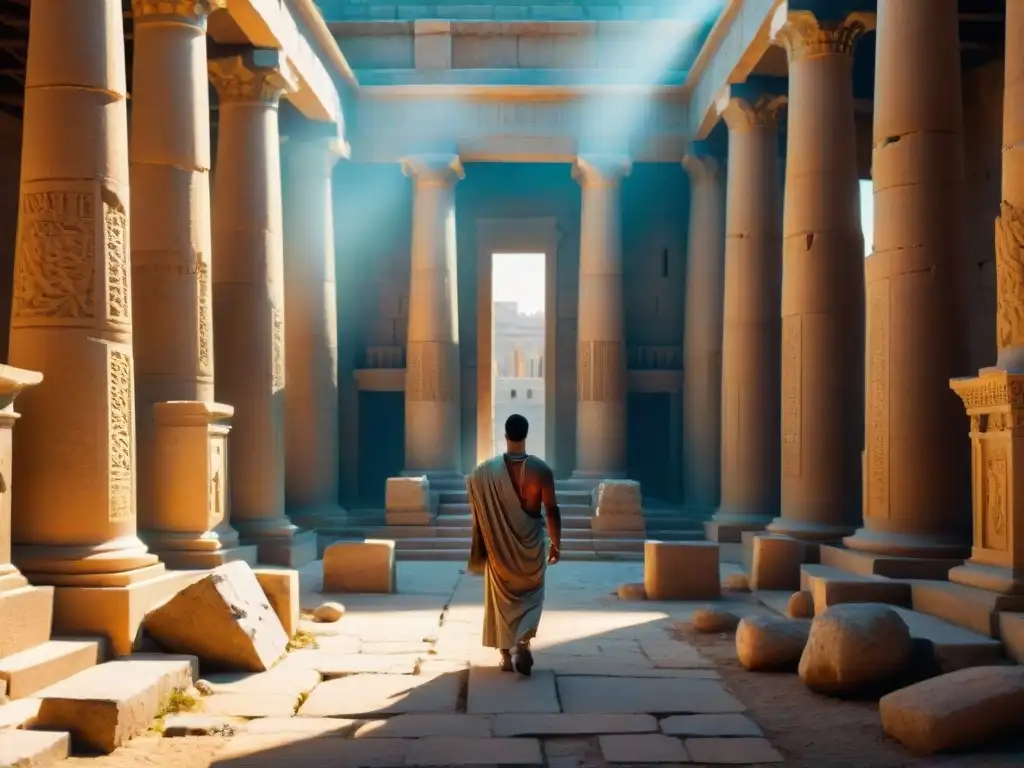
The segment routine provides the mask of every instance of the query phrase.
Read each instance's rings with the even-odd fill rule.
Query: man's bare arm
[[[552,550],[553,561],[557,561],[560,554],[561,532],[561,522],[560,511],[557,503],[553,473],[549,469],[545,474],[542,489],[542,499],[545,509],[545,515],[547,528]]]

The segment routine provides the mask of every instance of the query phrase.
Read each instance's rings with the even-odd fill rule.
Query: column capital
[[[864,12],[851,13],[841,20],[820,19],[811,11],[790,11],[784,2],[777,10],[771,22],[771,37],[772,43],[785,49],[789,61],[793,62],[808,58],[829,55],[841,55],[852,56],[856,43],[861,36],[875,28],[875,14]]]
[[[453,154],[423,154],[406,156],[400,160],[403,174],[413,179],[418,186],[436,186],[447,187],[453,185],[465,177],[465,173],[459,157]]]
[[[579,183],[582,188],[605,187],[615,186],[632,172],[632,160],[628,156],[587,154],[578,156],[572,167],[572,177]]]
[[[224,58],[212,59],[208,62],[210,78],[216,88],[221,102],[240,103],[258,103],[276,106],[283,93],[296,91],[299,86],[297,78],[281,51],[256,49],[244,54]]]
[[[724,98],[720,97],[716,102],[717,110],[731,132],[739,132],[776,126],[779,112],[787,101],[787,97],[780,95],[761,95],[752,100],[741,98],[729,97],[727,91]]]
[[[207,16],[214,11],[226,8],[228,0],[132,0],[132,15],[135,23],[156,18],[173,18],[195,24],[203,24]]]
[[[725,166],[724,160],[707,154],[689,153],[682,158],[681,163],[688,174],[693,186],[711,182],[719,178]]]

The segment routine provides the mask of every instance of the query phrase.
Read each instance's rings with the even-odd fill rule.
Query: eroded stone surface
[[[740,619],[731,612],[712,606],[708,606],[694,611],[691,620],[695,629],[701,632],[714,633],[730,631],[736,629]]]
[[[747,616],[740,622],[736,632],[736,642],[737,658],[744,667],[751,670],[774,670],[795,669],[798,665],[807,643],[810,626],[809,621],[767,616]]]
[[[30,731],[10,729],[0,732],[0,765],[11,768],[32,768],[36,766],[42,766],[67,758],[70,748],[70,738],[67,732]]]
[[[301,717],[370,717],[374,715],[391,715],[411,713],[456,713],[461,682],[459,674],[443,674],[432,677],[424,676],[358,674],[323,682],[312,691],[297,713]]]

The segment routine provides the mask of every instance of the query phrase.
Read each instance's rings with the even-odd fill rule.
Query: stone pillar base
[[[769,533],[791,537],[805,541],[820,542],[839,542],[845,537],[853,534],[857,527],[853,525],[845,526],[811,522],[789,519],[781,516],[774,519],[766,528]]]
[[[852,549],[872,554],[906,558],[915,558],[962,559],[966,554],[966,545],[954,538],[937,536],[886,532],[861,528],[854,535],[843,538],[843,544]]]
[[[772,522],[772,516],[768,514],[745,513],[728,511],[720,507],[711,520],[704,522],[705,535],[708,540],[723,543],[741,543],[743,532],[762,531]]]
[[[27,650],[50,640],[53,614],[54,587],[28,587],[20,575],[18,579],[23,582],[23,586],[0,591],[0,659]],[[9,577],[0,581],[0,590],[3,590],[3,582],[14,583]]]
[[[167,570],[164,564],[158,561],[155,555],[147,552],[147,557],[152,557],[153,564],[140,567],[122,570],[118,568],[120,562],[112,558],[108,563],[102,563],[103,555],[91,557],[84,555],[79,562],[79,570],[69,567],[63,571],[50,570],[44,567],[34,568],[34,558],[38,557],[38,562],[45,564],[49,551],[66,549],[62,547],[55,548],[41,547],[19,547],[15,551],[20,563],[25,563],[23,570],[26,576],[33,584],[63,587],[79,586],[84,587],[122,587],[141,582],[160,576]],[[97,572],[100,564],[106,568],[103,572]],[[71,565],[64,561],[61,565]],[[54,557],[51,563],[58,561]]]
[[[295,529],[289,532],[271,532],[254,534],[250,536],[242,535],[242,545],[255,545],[258,549],[258,563],[263,564],[281,566],[289,568],[299,568],[318,559],[317,532]]]
[[[1017,596],[1024,596],[1024,572],[1016,571],[1010,567],[989,565],[970,560],[962,565],[951,569],[948,574],[949,581],[958,584],[1004,595]]]
[[[258,561],[258,548],[254,546],[238,546],[207,550],[167,550],[153,549],[168,569],[176,571],[201,570],[212,569],[228,562],[239,561],[245,562],[251,566],[255,566]]]
[[[143,618],[155,607],[179,591],[205,575],[204,571],[165,571],[154,577],[119,587],[101,587],[59,586],[54,591],[53,629],[54,635],[75,636],[104,636],[109,642],[113,656],[124,656],[131,653],[139,637]]]
[[[822,544],[819,549],[820,564],[865,576],[882,576],[887,578],[935,580],[942,581],[946,579],[950,569],[962,564],[962,558],[921,558],[881,555],[835,546]]]

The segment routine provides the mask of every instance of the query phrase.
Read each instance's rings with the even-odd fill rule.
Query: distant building
[[[544,345],[545,341],[545,317],[543,312],[532,314],[519,313],[516,302],[495,302],[493,314],[494,329],[493,350],[494,391],[493,400],[494,426],[494,453],[502,453],[505,447],[504,423],[511,414],[518,413],[526,417],[530,424],[529,452],[544,459],[545,437]]]

